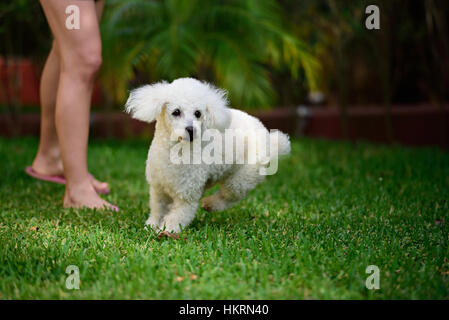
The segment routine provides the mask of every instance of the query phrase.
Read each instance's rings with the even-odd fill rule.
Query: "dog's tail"
[[[259,136],[258,149],[258,164],[264,166],[268,165],[271,161],[279,156],[283,155],[287,155],[291,152],[291,147],[288,135],[278,130],[274,130],[264,135]]]
[[[291,150],[291,146],[290,142],[289,137],[288,135],[278,130],[277,130],[270,132],[270,147],[272,151],[275,147],[278,151],[278,155],[286,155],[290,154]]]

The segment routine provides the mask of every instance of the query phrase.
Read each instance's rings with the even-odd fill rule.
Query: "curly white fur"
[[[217,129],[224,136],[225,129],[270,133],[259,120],[239,110],[229,108],[225,92],[207,83],[190,78],[180,78],[171,83],[163,82],[144,86],[132,91],[126,105],[126,111],[132,114],[134,118],[148,122],[157,121],[155,135],[149,150],[146,168],[146,175],[150,188],[150,203],[151,213],[146,223],[156,230],[164,229],[178,233],[194,219],[200,200],[206,188],[219,184],[220,190],[216,193],[201,200],[202,208],[208,211],[219,211],[227,209],[243,198],[265,178],[258,170],[267,163],[245,164],[174,164],[170,159],[170,149],[179,141],[190,144],[190,139],[198,139],[197,135],[207,129]],[[279,132],[277,146],[280,154],[288,154],[290,150],[290,143],[287,135]],[[189,137],[186,127],[193,127],[193,137]],[[179,111],[180,115],[174,116],[175,110]]]

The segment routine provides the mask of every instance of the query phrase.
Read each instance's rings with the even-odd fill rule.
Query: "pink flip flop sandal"
[[[27,166],[29,167],[26,167],[25,172],[30,176],[36,179],[49,182],[60,184],[65,184],[66,180],[64,176],[62,175],[56,175],[52,176],[40,174],[35,171],[31,166]],[[100,194],[104,194],[105,195],[110,193],[109,187],[101,190],[97,190]]]

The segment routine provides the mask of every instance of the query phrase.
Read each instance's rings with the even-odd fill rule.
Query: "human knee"
[[[87,50],[82,50],[80,53],[80,59],[82,62],[82,67],[87,74],[90,75],[95,75],[96,73],[99,69],[102,63],[102,61],[101,50],[95,49],[89,49]]]
[[[76,53],[75,53],[68,63],[68,68],[83,77],[91,78],[96,74],[100,67],[102,63],[101,48],[91,47],[82,48],[78,49]]]

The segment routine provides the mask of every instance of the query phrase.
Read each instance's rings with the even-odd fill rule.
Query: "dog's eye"
[[[173,116],[180,116],[181,112],[179,109],[175,109],[172,113]]]
[[[200,118],[201,116],[201,112],[197,110],[197,112],[196,110],[194,114],[196,118]]]

